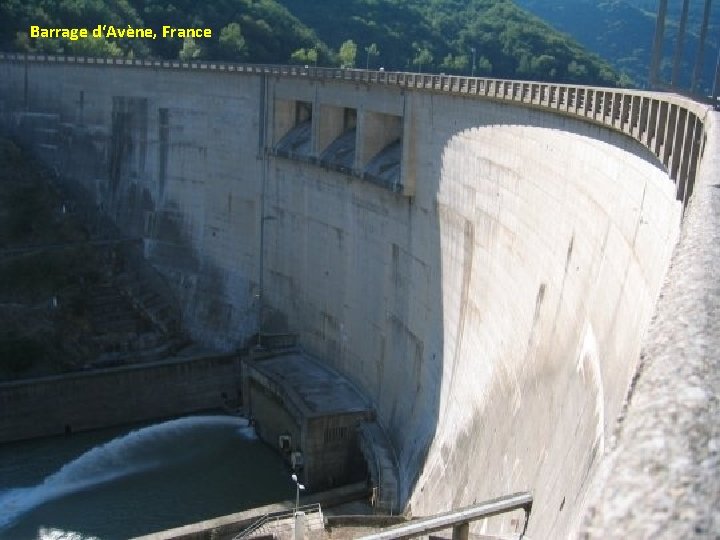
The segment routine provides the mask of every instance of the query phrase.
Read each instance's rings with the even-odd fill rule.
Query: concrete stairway
[[[397,470],[397,464],[392,446],[383,428],[377,422],[364,422],[358,427],[360,446],[367,464],[374,490],[373,505],[377,511],[393,514],[399,512],[399,496],[398,489],[399,483]]]
[[[53,167],[57,167],[60,158],[59,151],[60,115],[55,113],[33,112],[23,112],[13,114],[13,128],[20,136],[19,138],[24,145],[32,147],[35,154],[45,163]]]
[[[154,288],[142,274],[135,272],[127,272],[119,275],[116,280],[119,286],[131,301],[134,308],[141,313],[165,334],[172,335],[180,332],[181,324],[179,312],[160,294]]]
[[[250,537],[255,539],[264,538],[273,538],[283,540],[288,540],[296,538],[294,522],[295,518],[291,516],[281,520],[271,521],[267,523],[254,535]],[[325,538],[323,517],[321,512],[309,514],[305,516],[305,528],[301,538],[308,540],[319,540]]]
[[[123,364],[158,359],[168,355],[184,342],[177,332],[168,332],[148,318],[143,311],[138,309],[134,301],[118,283],[110,282],[98,286],[88,291],[87,317],[91,324],[91,335],[84,344],[75,344],[87,356],[95,357],[90,366],[97,367],[106,367]]]
[[[267,515],[262,517],[232,540],[247,540],[252,539],[257,540],[269,538],[285,540],[291,540],[297,538],[295,531],[295,525],[296,519],[294,510]],[[306,540],[319,540],[325,538],[325,527],[323,514],[319,504],[301,506],[299,513],[301,514],[298,520],[299,525],[304,528],[301,537]]]
[[[103,335],[119,335],[128,334],[134,336],[148,326],[139,318],[128,298],[121,294],[118,288],[110,284],[100,285],[92,294],[89,303],[89,313],[96,333]]]
[[[123,268],[116,274],[108,277],[106,281],[87,291],[87,318],[91,323],[90,336],[66,347],[70,350],[74,347],[86,358],[93,358],[86,367],[105,367],[157,360],[173,355],[189,343],[181,330],[179,310],[154,289],[150,279],[144,279],[145,273],[134,268],[138,260],[129,265],[120,264]]]

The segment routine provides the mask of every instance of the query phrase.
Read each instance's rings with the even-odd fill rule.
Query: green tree
[[[582,81],[587,75],[587,67],[573,60],[568,64],[568,74],[570,78],[574,81]]]
[[[317,65],[318,55],[317,49],[310,49],[302,48],[292,52],[290,60],[294,63],[307,64],[311,64]]]
[[[555,78],[557,74],[557,70],[556,67],[557,61],[555,57],[551,55],[543,54],[532,59],[531,64],[532,75],[538,78],[551,80]]]
[[[413,64],[418,66],[419,73],[423,73],[423,65],[429,65],[433,60],[433,56],[429,49],[425,47],[416,49],[417,53],[412,62]]]
[[[340,60],[340,64],[342,68],[353,68],[355,65],[356,56],[357,52],[357,45],[351,40],[346,40],[340,47],[338,55]]]
[[[291,53],[290,60],[293,63],[298,63],[303,64],[308,62],[307,53],[307,48],[302,48],[296,50]]]
[[[179,59],[181,60],[188,61],[198,59],[202,57],[203,52],[201,47],[197,44],[193,38],[185,38],[183,42],[183,46],[179,53]]]
[[[631,88],[635,86],[635,82],[629,74],[623,71],[620,74],[618,85],[624,88]]]
[[[487,75],[491,74],[492,70],[492,64],[489,59],[484,56],[480,56],[477,60],[476,65],[476,73],[482,76],[483,75],[487,76]]]
[[[240,25],[236,22],[233,22],[221,29],[219,40],[220,49],[223,56],[227,59],[233,60],[245,58],[247,52],[245,39],[242,34]]]
[[[372,43],[372,44],[366,47],[365,46],[366,58],[366,70],[370,69],[369,68],[370,56],[379,56],[379,50],[376,43]]]
[[[317,66],[319,56],[318,49],[319,48],[314,48],[312,49],[308,49],[307,54],[308,61],[316,66]]]
[[[123,50],[114,41],[108,41],[104,38],[95,38],[93,39],[84,39],[73,42],[69,45],[69,52],[76,55],[100,57],[119,57],[123,56]],[[134,58],[134,53],[131,48],[126,55],[129,58]]]
[[[444,58],[442,63],[441,63],[440,67],[448,71],[453,72],[465,72],[469,64],[468,56],[464,55],[453,56],[452,53],[448,53]]]

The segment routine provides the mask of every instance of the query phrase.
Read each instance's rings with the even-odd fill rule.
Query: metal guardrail
[[[303,512],[307,515],[311,514],[322,513],[321,508],[319,503],[315,503],[301,506],[296,509],[291,510],[268,513],[258,519],[245,529],[238,535],[234,536],[232,540],[241,540],[250,538],[251,536],[265,525],[274,521],[278,521],[294,517],[296,512]]]
[[[483,503],[435,516],[419,519],[408,524],[397,526],[382,532],[365,536],[360,540],[390,540],[412,538],[446,529],[465,525],[473,521],[516,510],[522,509],[526,511],[525,527],[526,529],[533,502],[533,496],[528,492],[521,492],[487,501]]]
[[[317,80],[330,80],[391,86],[421,91],[437,92],[486,99],[546,110],[604,126],[629,136],[648,148],[667,169],[670,177],[677,185],[676,197],[686,205],[693,188],[698,165],[704,149],[706,116],[713,107],[678,95],[658,92],[555,83],[445,75],[303,66],[228,63],[222,62],[80,57],[0,52],[0,62],[56,64],[117,66],[133,68],[181,70],[194,70]]]

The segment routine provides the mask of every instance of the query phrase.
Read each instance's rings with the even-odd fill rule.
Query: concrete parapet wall
[[[558,538],[576,531],[591,483],[622,407],[697,176],[717,147],[707,146],[708,107],[672,95],[566,85],[416,74],[148,61],[55,59],[0,56],[0,93],[6,117],[28,110],[59,114],[65,135],[60,144],[92,159],[58,161],[64,172],[85,181],[122,227],[145,235],[147,255],[178,289],[192,333],[206,342],[230,348],[257,330],[298,333],[300,346],[347,376],[369,396],[398,456],[401,498],[414,515],[427,515],[516,491],[532,490],[535,502],[527,533],[536,538]],[[359,123],[372,114],[393,116],[391,130],[401,130],[402,194],[308,161],[277,158],[267,151],[297,121],[297,103],[312,104],[312,140],[317,142],[323,107],[356,109]],[[495,517],[474,532],[514,533],[519,523]],[[369,122],[366,127],[387,131],[387,122]],[[90,173],[76,163],[96,164]]]
[[[240,367],[238,358],[225,356],[162,362],[124,368],[115,368],[28,381],[0,384],[0,443],[61,434],[67,430],[82,431],[129,423],[170,417],[205,410],[223,408],[226,399],[236,399],[240,381]]]
[[[681,238],[665,282],[660,300],[643,349],[641,366],[622,422],[618,425],[608,453],[597,476],[582,530],[584,538],[715,538],[720,530],[720,421],[720,353],[720,273],[720,152],[720,113],[711,113],[706,119],[708,151],[700,166],[695,193],[687,211]]]

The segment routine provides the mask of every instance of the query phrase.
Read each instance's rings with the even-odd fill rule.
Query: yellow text
[[[162,38],[179,38],[183,39],[188,38],[212,38],[212,30],[208,28],[176,28],[169,26],[162,26]]]
[[[88,32],[86,28],[46,28],[34,25],[31,25],[29,34],[31,38],[61,38],[68,39],[72,41],[76,41],[79,39],[88,37]]]

